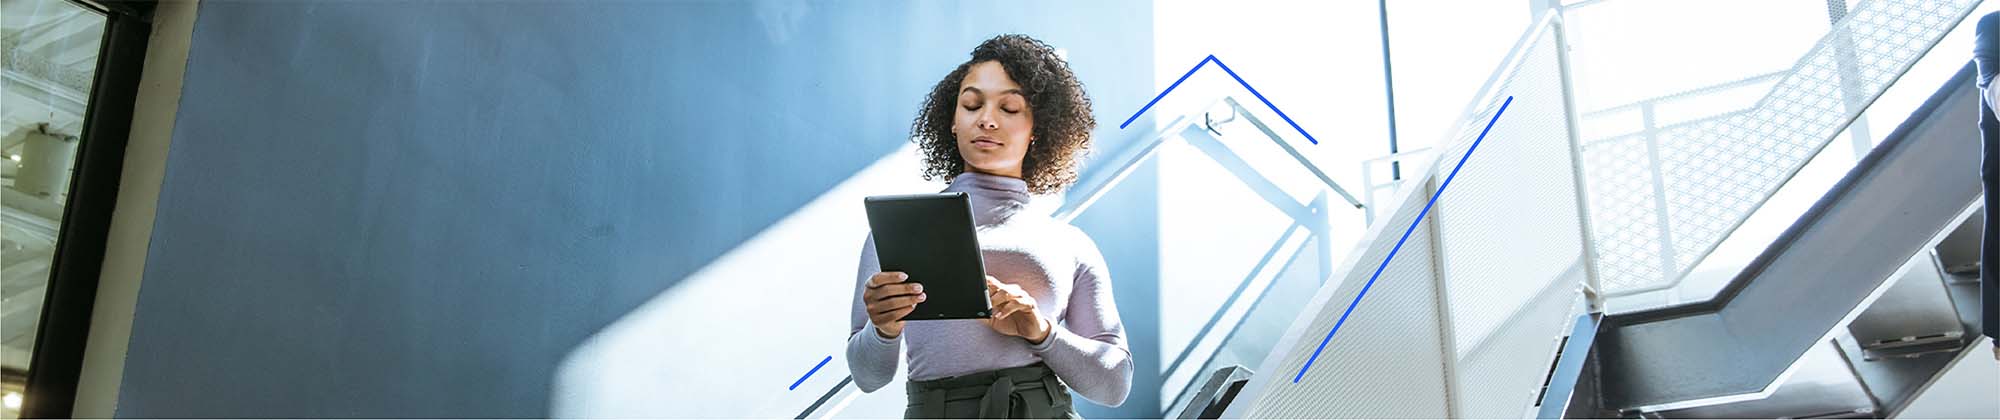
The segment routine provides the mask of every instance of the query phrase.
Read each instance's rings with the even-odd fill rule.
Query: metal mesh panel
[[[1654,244],[1663,243],[1661,224],[1665,205],[1656,199],[1660,193],[1655,187],[1653,153],[1648,137],[1628,136],[1583,146],[1588,191],[1592,207],[1591,219],[1595,236],[1600,280],[1607,289],[1639,287],[1629,279],[1660,279],[1666,277],[1670,269]],[[1609,279],[1628,279],[1625,283],[1614,283]],[[1642,238],[1655,238],[1652,243]]]
[[[1591,186],[1591,224],[1595,228],[1600,280],[1608,295],[1627,294],[1671,286],[1705,256],[1866,107],[1847,104],[1869,104],[1969,11],[1978,0],[1882,0],[1866,2],[1836,26],[1750,111],[1658,132],[1656,153],[1648,153],[1644,138],[1589,143],[1584,147]],[[1852,57],[1852,64],[1843,69],[1837,58],[1844,53]],[[1853,48],[1835,47],[1848,42]]]
[[[1584,280],[1584,243],[1563,88],[1557,40],[1550,25],[1521,52],[1516,65],[1493,87],[1495,102],[1468,123],[1432,176],[1441,182],[1490,119],[1493,127],[1440,197],[1431,219],[1437,227],[1449,328],[1455,359],[1452,369],[1454,416],[1484,418],[1518,417],[1533,405],[1551,357]],[[1505,114],[1493,121],[1500,99],[1515,98]]]
[[[1374,418],[1397,417],[1441,418],[1447,416],[1442,347],[1437,326],[1430,232],[1426,225],[1420,225],[1387,268],[1299,383],[1290,382],[1372,274],[1377,263],[1355,264],[1352,270],[1324,286],[1336,288],[1324,305],[1309,310],[1310,324],[1280,362],[1263,364],[1274,367],[1258,374],[1260,380],[1269,382],[1264,392],[1254,397],[1246,417],[1305,418]],[[1402,228],[1386,231],[1369,243],[1358,262],[1378,262],[1385,258],[1402,233]],[[1425,203],[1421,200],[1408,200],[1385,222],[1392,226],[1409,226]]]

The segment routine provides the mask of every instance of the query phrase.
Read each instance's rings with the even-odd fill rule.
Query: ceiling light
[[[4,395],[4,398],[0,398],[0,403],[4,403],[5,408],[12,410],[20,410],[22,403],[22,395],[15,392],[9,392]]]
[[[9,156],[9,159],[15,162],[20,162],[21,158],[22,157],[18,154],[13,154]]]

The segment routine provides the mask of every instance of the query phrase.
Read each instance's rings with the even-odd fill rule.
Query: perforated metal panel
[[[1978,0],[1877,0],[1862,3],[1825,37],[1749,111],[1659,131],[1651,143],[1643,136],[1586,142],[1592,223],[1596,230],[1600,280],[1609,295],[1629,294],[1672,286],[1712,250],[1865,108],[1880,94],[1975,6]],[[1841,55],[1851,56],[1851,65],[1842,66]]]
[[[1661,256],[1662,228],[1665,212],[1664,203],[1658,199],[1660,191],[1653,187],[1656,183],[1655,149],[1642,136],[1628,136],[1583,146],[1588,192],[1591,200],[1591,221],[1596,239],[1598,274],[1608,292],[1623,292],[1663,283],[1672,270],[1671,255]]]
[[[1493,126],[1440,197],[1431,218],[1439,233],[1440,261],[1454,362],[1451,369],[1453,416],[1483,418],[1519,417],[1532,406],[1571,311],[1576,309],[1585,275],[1585,243],[1576,187],[1577,167],[1573,161],[1556,35],[1557,25],[1548,26],[1524,48],[1515,66],[1492,86],[1494,103],[1469,122],[1432,176],[1441,182],[1489,120]],[[1501,99],[1515,98],[1504,114],[1493,120]]]
[[[1569,315],[1580,311],[1580,289],[1588,271],[1573,149],[1558,51],[1557,25],[1551,17],[1536,26],[1460,125],[1418,185],[1399,192],[1395,207],[1373,229],[1362,253],[1328,287],[1334,290],[1301,321],[1305,324],[1282,358],[1266,362],[1245,417],[1519,417],[1531,407]],[[1419,224],[1300,382],[1290,382],[1324,337],[1441,185],[1445,188],[1427,219]],[[1493,127],[1448,186],[1444,181],[1491,120]],[[1508,96],[1515,98],[1504,113],[1493,119]]]
[[[1309,308],[1309,324],[1281,360],[1267,360],[1253,381],[1262,382],[1263,391],[1250,397],[1248,417],[1323,418],[1447,417],[1447,407],[1442,346],[1435,303],[1431,234],[1427,225],[1419,225],[1363,300],[1298,384],[1291,382],[1318,345],[1399,238],[1403,229],[1383,234],[1368,244],[1358,261],[1370,261],[1327,283],[1334,290],[1322,306]],[[1407,200],[1386,222],[1393,226],[1409,226],[1425,203],[1421,200]]]

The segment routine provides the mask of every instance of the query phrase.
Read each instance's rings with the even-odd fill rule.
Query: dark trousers
[[[1994,110],[1982,100],[1982,114],[1981,118],[1983,158],[1981,175],[1984,193],[1985,216],[1980,257],[1981,296],[1981,335],[2000,338],[2000,136],[1993,133],[1996,126],[2000,126],[2000,120],[1996,120]]]
[[[1985,195],[1985,223],[1981,254],[1981,333],[1996,340],[1996,357],[2000,357],[2000,193],[2000,166],[2000,119],[1994,112],[1996,104],[1987,103],[1983,94],[1979,122],[1983,148],[1982,179]],[[1992,85],[1993,78],[2000,74],[2000,11],[1982,17],[1976,27],[1974,61],[1979,72],[1977,84],[1985,94],[1991,89],[2000,88]]]
[[[912,381],[907,383],[909,401],[905,414],[906,418],[1062,418],[1081,419],[1072,408],[1069,392],[1052,370],[1040,361],[1026,366],[1008,368],[924,381]]]

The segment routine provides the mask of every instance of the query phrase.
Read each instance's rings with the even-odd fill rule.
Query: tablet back
[[[967,195],[961,191],[940,193],[867,197],[864,201],[881,270],[885,272],[900,271],[909,275],[909,281],[923,284],[926,301],[917,304],[914,311],[902,319],[909,320],[988,318],[990,306],[985,284],[985,272]]]

